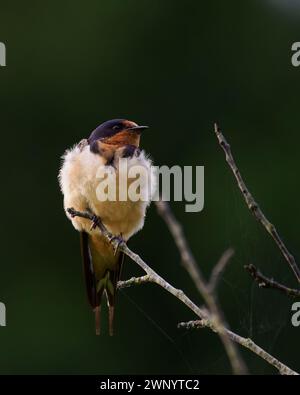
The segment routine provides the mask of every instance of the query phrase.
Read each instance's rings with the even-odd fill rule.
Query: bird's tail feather
[[[96,277],[92,256],[96,252],[91,253],[91,248],[94,249],[88,234],[84,232],[81,232],[81,247],[83,264],[83,268],[88,299],[89,302],[95,314],[95,320],[96,334],[99,335],[101,327],[101,303],[103,294],[105,294],[108,306],[109,324],[109,333],[111,337],[114,331],[113,329],[114,325],[115,305],[117,288],[117,284],[119,280],[124,259],[124,253],[118,253],[115,257],[116,262],[113,270],[107,269],[102,273],[101,278],[97,280]]]

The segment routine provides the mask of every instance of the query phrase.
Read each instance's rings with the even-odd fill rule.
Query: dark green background
[[[243,270],[243,265],[251,262],[258,265],[266,273],[295,287],[294,277],[274,244],[247,210],[214,136],[213,121],[218,120],[231,143],[240,168],[248,184],[267,214],[278,227],[291,251],[299,258],[299,110],[300,70],[291,65],[291,44],[300,40],[300,7],[289,11],[276,5],[294,2],[276,1],[117,0],[8,2],[0,0],[0,40],[7,45],[7,67],[0,70],[1,172],[1,245],[0,300],[7,305],[7,327],[0,329],[0,373],[132,374],[137,373],[230,373],[230,367],[218,337],[207,330],[196,332],[177,331],[176,325],[179,321],[193,319],[193,314],[172,297],[153,285],[129,289],[119,294],[116,322],[116,336],[109,338],[106,326],[101,337],[94,336],[93,315],[86,302],[77,235],[64,215],[57,179],[61,156],[65,149],[89,134],[100,123],[110,118],[124,117],[152,126],[141,143],[157,164],[205,165],[205,210],[198,214],[185,213],[183,203],[172,204],[204,273],[208,275],[216,260],[228,246],[234,246],[236,254],[221,283],[220,300],[231,326],[240,334],[248,336],[293,368],[300,370],[299,339],[300,329],[292,327],[290,322],[292,301],[272,291],[260,290]],[[181,288],[197,303],[203,303],[180,263],[179,255],[165,226],[153,207],[149,210],[144,230],[132,239],[131,247],[174,285]],[[273,369],[247,351],[242,352],[252,373],[275,373]],[[127,262],[125,276],[140,273],[135,264]]]

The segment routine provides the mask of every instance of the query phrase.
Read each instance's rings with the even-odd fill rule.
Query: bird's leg
[[[113,247],[114,251],[114,255],[116,255],[120,245],[123,244],[125,244],[125,241],[122,236],[122,232],[120,235],[110,235],[109,240]],[[99,224],[102,223],[101,219],[100,217],[96,215],[87,207],[86,210],[91,213],[92,217],[91,221],[92,223],[90,229],[91,230],[92,230],[99,226],[100,228]]]
[[[122,234],[118,235],[113,235],[111,236],[109,241],[112,243],[114,250],[114,255],[116,255],[118,251],[119,247],[121,244],[125,244],[125,240],[123,239]]]
[[[90,230],[96,229],[99,224],[101,221],[100,217],[99,217],[93,213],[89,207],[87,207],[86,210],[87,211],[92,215],[91,224]]]
[[[90,230],[96,229],[99,224],[100,220],[101,219],[97,216],[93,214],[92,221],[91,219],[92,224],[91,225]]]

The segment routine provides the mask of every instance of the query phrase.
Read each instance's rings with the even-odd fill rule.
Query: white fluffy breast
[[[123,238],[127,240],[135,233],[143,227],[146,210],[155,191],[156,186],[155,177],[151,161],[143,152],[130,158],[122,158],[122,163],[126,162],[128,173],[132,175],[136,174],[136,170],[142,169],[144,174],[148,174],[146,178],[140,177],[139,185],[139,190],[144,200],[132,201],[129,195],[127,201],[121,201],[119,193],[123,193],[123,197],[125,191],[119,190],[119,183],[120,177],[118,155],[117,155],[113,166],[105,166],[103,158],[99,155],[91,152],[89,146],[85,146],[82,150],[77,145],[66,153],[63,158],[63,164],[59,174],[60,185],[64,196],[64,208],[73,207],[79,211],[89,209],[100,217],[110,232],[117,235],[121,234]],[[116,182],[116,200],[112,201],[108,200],[104,201],[102,195],[98,191],[102,189],[101,183],[104,179],[100,176],[107,173],[111,174],[105,181],[108,188],[115,188],[109,182]],[[77,230],[84,230],[90,232],[90,225],[89,221],[78,218],[71,219],[74,226]],[[127,193],[134,189],[133,183],[137,181],[136,178],[127,178]],[[124,188],[124,184],[120,184],[120,188]]]

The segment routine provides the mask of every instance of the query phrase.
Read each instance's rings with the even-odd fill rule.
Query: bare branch
[[[233,341],[250,350],[261,358],[268,362],[270,364],[277,368],[280,374],[285,375],[298,375],[298,373],[292,370],[270,354],[257,345],[249,338],[245,338],[238,335],[231,331],[228,331],[228,335]],[[205,327],[209,327],[210,322],[206,320],[195,320],[197,321],[182,322],[178,324],[178,328],[189,329],[200,329]]]
[[[290,288],[282,284],[281,284],[273,279],[267,277],[260,272],[254,265],[250,264],[251,265],[245,265],[244,267],[249,273],[256,282],[258,283],[259,287],[266,288],[271,288],[279,291],[284,293],[289,296],[296,297],[300,297],[300,290]]]
[[[164,201],[160,200],[160,201],[155,202],[158,212],[162,218],[163,218],[167,225],[180,253],[181,259],[182,264],[189,274],[196,286],[199,291],[202,292],[202,289],[205,283],[205,280],[196,261],[186,240],[181,224],[177,220],[174,215],[168,203]]]
[[[249,209],[255,217],[261,224],[265,229],[271,236],[277,245],[285,259],[288,264],[294,273],[298,282],[300,283],[300,270],[292,254],[290,253],[282,239],[278,233],[275,227],[266,217],[250,192],[245,183],[242,177],[233,157],[229,143],[228,143],[217,124],[215,122],[214,129],[216,135],[220,145],[225,153],[226,160],[238,184],[240,190]]]
[[[200,268],[195,259],[192,253],[184,233],[181,225],[177,220],[167,202],[161,200],[156,202],[158,212],[166,223],[173,237],[181,256],[183,266],[187,271],[194,282],[199,292],[202,296],[215,320],[215,324],[218,328],[218,333],[226,351],[232,367],[233,371],[239,374],[243,374],[247,372],[247,368],[239,354],[239,352],[236,346],[226,334],[226,328],[229,327],[221,310],[218,305],[217,300],[211,288],[207,283],[202,274]]]
[[[102,234],[115,248],[117,247],[135,262],[146,272],[149,277],[149,281],[158,285],[174,296],[196,314],[205,325],[215,332],[219,331],[220,327],[215,324],[215,318],[207,313],[206,309],[200,308],[187,297],[183,291],[174,287],[165,280],[146,264],[141,257],[130,250],[124,242],[118,245],[118,241],[114,239],[114,237],[106,228],[99,219],[96,226],[100,229]],[[238,343],[254,352],[269,363],[278,369],[283,374],[287,374],[291,375],[298,374],[280,362],[272,356],[253,343],[252,340],[245,339],[226,328],[223,328],[227,335],[233,341]],[[75,217],[76,216],[89,219],[93,222],[94,216],[87,212],[80,212],[71,208],[67,210],[71,216]],[[253,344],[252,348],[249,347]]]
[[[212,272],[209,283],[209,286],[212,292],[216,291],[217,288],[222,275],[234,254],[234,250],[230,248],[225,251],[213,269]]]
[[[143,284],[152,282],[152,278],[148,275],[144,275],[146,276],[138,277],[133,277],[125,281],[119,281],[118,284],[118,289],[121,289],[129,287],[135,285],[141,285]]]
[[[209,324],[207,321],[208,320],[192,320],[194,321],[182,322],[178,323],[177,326],[178,329],[201,329],[210,325]]]

